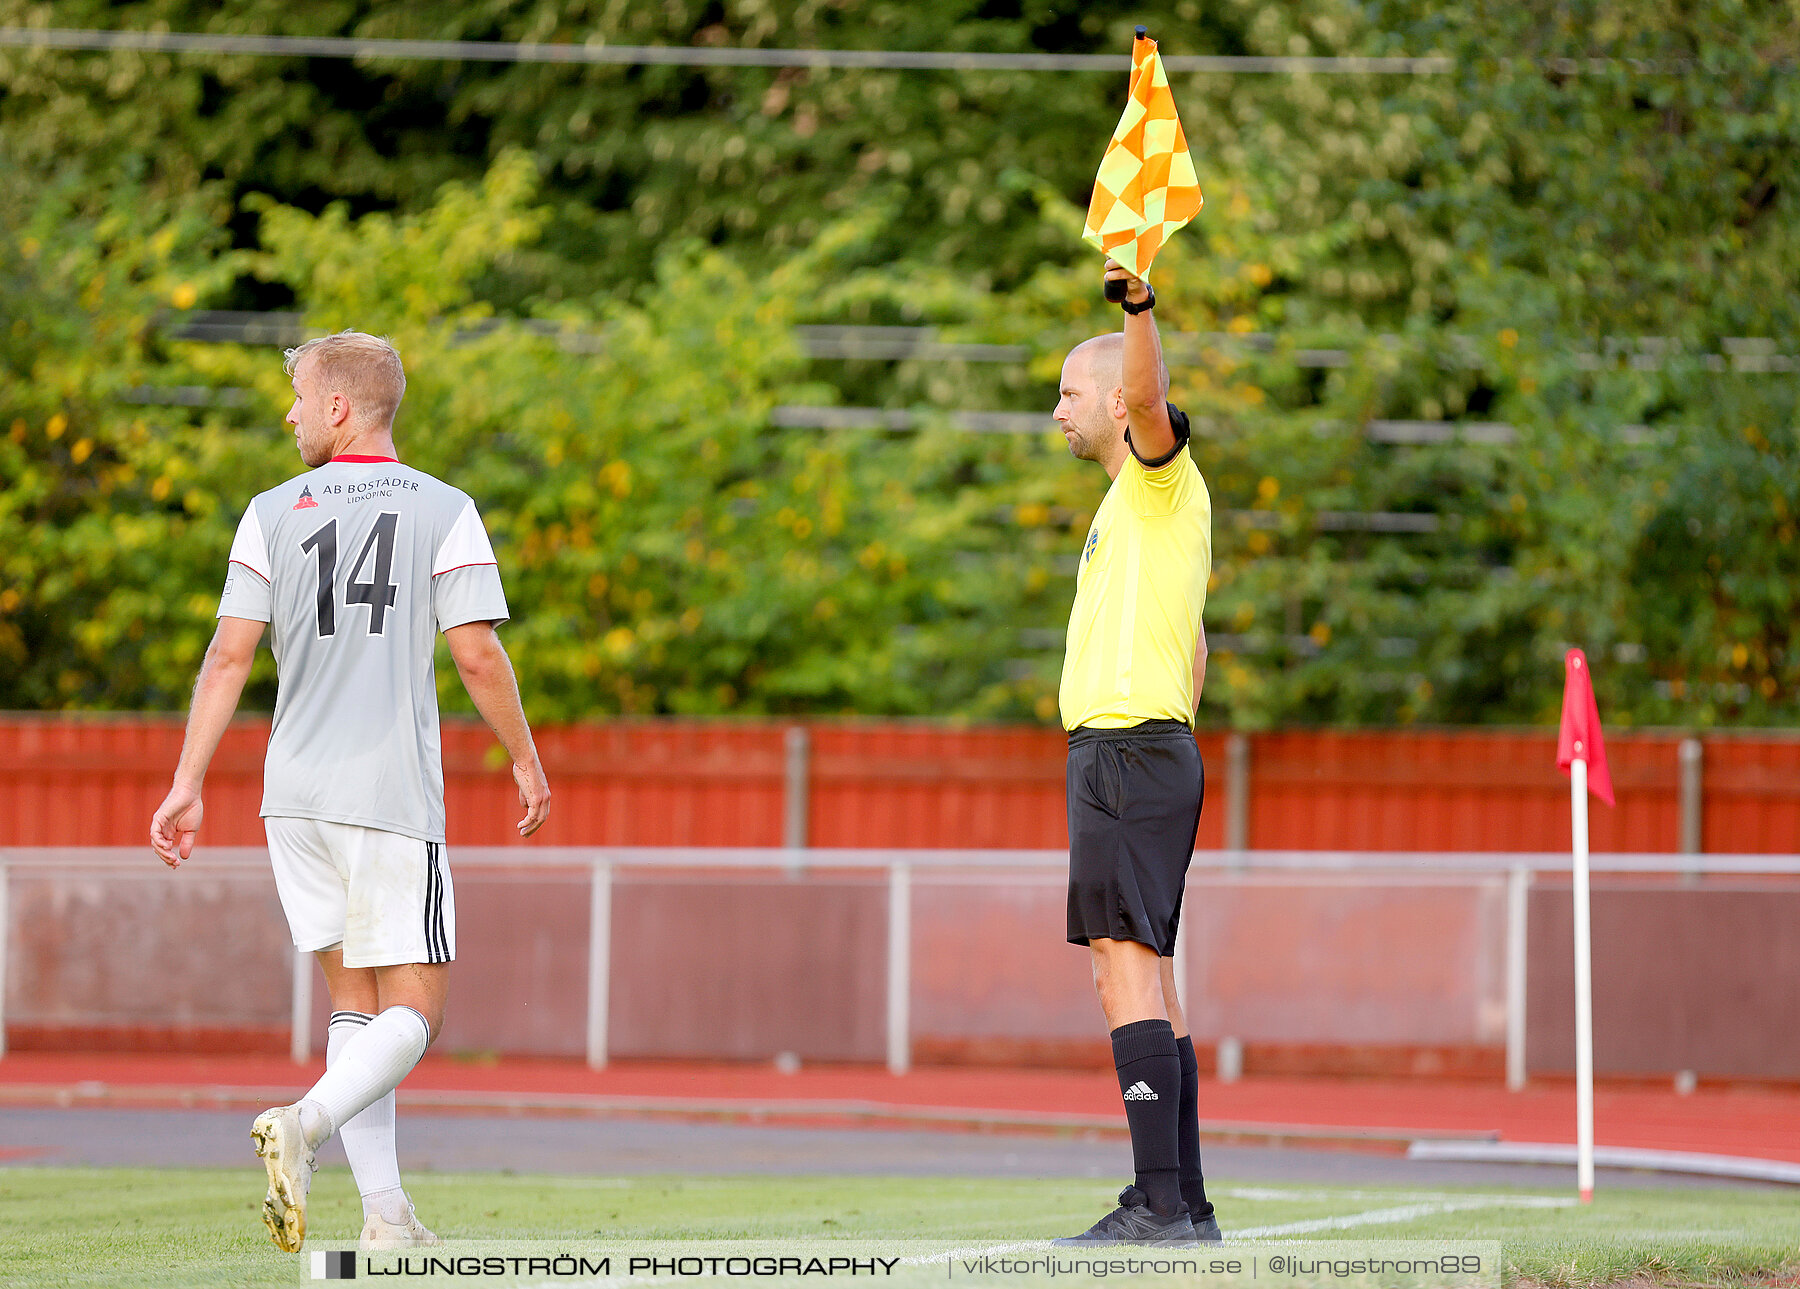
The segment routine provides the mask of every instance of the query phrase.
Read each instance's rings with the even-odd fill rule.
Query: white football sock
[[[408,1221],[412,1212],[410,1200],[403,1188],[397,1186],[379,1193],[363,1196],[365,1221],[372,1216],[378,1215],[392,1225],[404,1226]]]
[[[429,1027],[421,1014],[409,1007],[398,1005],[386,1009],[345,1042],[324,1075],[300,1101],[300,1111],[309,1146],[316,1148],[340,1126],[393,1090],[417,1064],[429,1044]]]
[[[299,1116],[303,1136],[309,1148],[315,1150],[334,1135],[335,1130],[323,1107],[315,1101],[303,1099],[294,1106]]]
[[[365,1216],[382,1209],[390,1191],[399,1196],[402,1210],[405,1203],[397,1160],[395,1140],[395,1096],[391,1090],[344,1124],[339,1133],[363,1202]],[[328,1031],[327,1066],[333,1068],[345,1044],[375,1018],[369,1014],[355,1011],[333,1012]]]

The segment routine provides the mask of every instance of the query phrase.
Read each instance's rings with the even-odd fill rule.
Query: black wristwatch
[[[1156,297],[1153,287],[1146,283],[1147,299],[1141,303],[1134,304],[1128,299],[1121,302],[1121,308],[1125,313],[1135,316],[1154,308],[1156,303]]]

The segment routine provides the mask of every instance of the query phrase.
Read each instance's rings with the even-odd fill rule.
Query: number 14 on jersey
[[[399,516],[398,512],[381,512],[351,566],[344,590],[344,606],[368,605],[367,634],[378,636],[384,634],[386,613],[396,605],[398,588],[391,578]],[[320,638],[335,636],[337,628],[336,576],[339,550],[338,521],[334,516],[300,543],[300,550],[314,554],[318,576],[316,603],[317,634]]]

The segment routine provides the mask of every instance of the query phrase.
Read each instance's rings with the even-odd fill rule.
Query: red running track
[[[430,1056],[410,1075],[400,1094],[426,1093],[437,1107],[454,1108],[460,1093],[470,1109],[516,1100],[516,1108],[555,1109],[544,1098],[596,1098],[591,1107],[568,1101],[562,1109],[625,1112],[665,1109],[679,1114],[699,1103],[718,1114],[722,1103],[741,1103],[745,1115],[776,1113],[788,1119],[842,1119],[844,1103],[861,1103],[854,1116],[874,1126],[895,1126],[880,1108],[931,1108],[933,1122],[1005,1127],[1007,1117],[1051,1116],[1124,1122],[1116,1083],[1108,1073],[928,1067],[900,1077],[869,1067],[813,1066],[788,1075],[763,1065],[631,1062],[595,1072],[576,1062],[520,1059],[485,1062]],[[1202,1082],[1201,1119],[1217,1132],[1277,1126],[1278,1136],[1305,1137],[1292,1129],[1371,1130],[1391,1140],[1410,1135],[1497,1135],[1505,1141],[1569,1144],[1574,1140],[1575,1100],[1572,1082],[1538,1082],[1518,1093],[1477,1082],[1247,1078],[1234,1084]],[[282,1058],[25,1052],[0,1058],[0,1104],[180,1103],[201,1100],[255,1101],[265,1091],[299,1095],[322,1071],[322,1060],[302,1067]],[[1800,1089],[1737,1086],[1700,1088],[1685,1097],[1666,1087],[1602,1084],[1595,1093],[1596,1139],[1603,1146],[1689,1151],[1800,1162]],[[625,1097],[629,1106],[604,1104]]]

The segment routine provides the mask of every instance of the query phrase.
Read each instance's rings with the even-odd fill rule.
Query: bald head
[[[1070,355],[1070,366],[1078,373],[1085,373],[1093,388],[1103,396],[1122,385],[1123,336],[1117,333],[1108,333],[1093,337],[1076,346]]]
[[[1085,370],[1102,396],[1122,387],[1124,336],[1119,332],[1109,332],[1091,338],[1077,345],[1070,353],[1070,358],[1085,363]],[[1161,391],[1166,395],[1171,380],[1165,363],[1160,370]]]
[[[1053,415],[1063,431],[1074,457],[1101,462],[1113,473],[1126,450],[1127,411],[1122,389],[1123,377],[1124,336],[1115,332],[1089,338],[1071,350],[1062,367],[1059,402]],[[1161,390],[1165,395],[1170,379],[1165,365],[1161,372]]]

